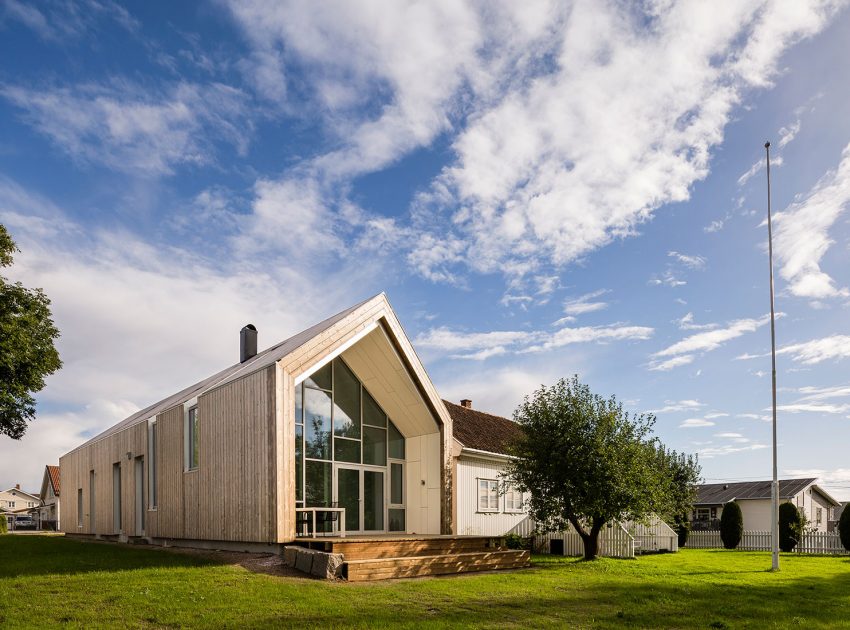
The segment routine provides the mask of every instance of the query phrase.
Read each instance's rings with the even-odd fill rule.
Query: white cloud
[[[791,354],[794,361],[809,365],[820,363],[824,361],[850,358],[850,335],[833,335],[826,337],[784,346],[777,350],[777,354]]]
[[[775,248],[779,269],[779,274],[788,284],[788,289],[793,295],[818,300],[833,297],[849,297],[850,291],[845,287],[837,287],[832,277],[821,269],[821,260],[834,242],[829,236],[829,231],[839,218],[850,206],[850,144],[842,152],[841,160],[837,168],[825,174],[803,199],[792,204],[785,210],[775,216]]]
[[[417,347],[437,349],[450,352],[466,352],[453,357],[479,360],[507,353],[527,354],[551,350],[573,344],[627,340],[646,340],[653,334],[654,330],[648,327],[620,325],[589,327],[563,327],[553,332],[545,331],[513,331],[467,332],[456,331],[446,327],[434,328],[418,336],[413,342]]]
[[[743,174],[739,178],[737,182],[740,187],[747,183],[750,179],[761,171],[765,169],[766,165],[766,158],[762,158],[756,162]],[[783,165],[784,159],[780,156],[773,156],[771,160],[771,168],[779,167]]]
[[[770,321],[768,315],[757,319],[745,319],[735,320],[729,323],[723,328],[698,333],[688,337],[654,354],[654,358],[670,357],[697,352],[707,352],[717,349],[727,342],[756,330]]]
[[[73,88],[53,88],[37,89],[21,86],[0,86],[0,95],[23,110],[24,119],[72,157],[86,163],[98,163],[112,169],[151,175],[170,174],[180,164],[208,164],[214,161],[216,142],[222,142],[242,153],[246,151],[252,130],[245,94],[238,90],[221,84],[201,85],[179,83],[162,92],[119,82],[108,86],[84,85]]]
[[[727,417],[731,414],[729,414],[725,412],[711,412],[704,415],[705,419],[714,419],[722,417]]]
[[[603,301],[593,301],[597,298],[607,293],[609,290],[603,289],[588,293],[578,297],[567,300],[564,304],[564,313],[568,316],[575,316],[606,309],[609,305]]]
[[[131,33],[139,29],[139,24],[124,7],[110,0],[92,0],[80,2],[73,0],[49,3],[26,3],[19,0],[4,0],[0,17],[0,24],[6,19],[19,22],[36,33],[40,38],[51,43],[79,37],[94,29],[100,20],[106,20],[121,26]]]
[[[842,414],[850,412],[850,404],[838,405],[823,403],[793,403],[789,404],[777,405],[777,411],[792,413],[810,413],[833,414]],[[769,408],[764,410],[769,412]]]
[[[726,438],[741,438],[744,436],[743,435],[739,433],[730,432],[727,432],[723,433],[719,433],[715,434],[715,437]]]
[[[694,355],[680,355],[669,359],[652,363],[648,366],[651,371],[668,371],[681,366],[691,364],[694,360]]]
[[[833,398],[839,398],[850,397],[850,385],[846,386],[826,387],[816,387],[808,386],[799,388],[797,392],[804,395],[800,400],[813,400],[818,401]]]
[[[779,131],[780,140],[778,146],[780,149],[784,147],[794,139],[801,129],[801,121],[798,119],[787,126],[783,126]]]
[[[691,418],[683,421],[679,426],[681,428],[691,428],[708,427],[713,426],[716,424],[712,421],[701,418]]]
[[[750,413],[740,413],[735,415],[739,418],[759,420],[767,422],[771,422],[773,417],[769,415]]]
[[[705,324],[694,324],[694,316],[692,312],[689,312],[678,320],[675,320],[679,328],[683,330],[710,330],[718,327],[718,324],[713,323]]]
[[[669,400],[665,401],[665,406],[658,409],[651,410],[647,413],[651,413],[658,415],[666,413],[670,413],[695,410],[705,406],[705,404],[695,399],[688,399],[684,400],[676,401]]]
[[[709,459],[720,456],[743,452],[767,449],[769,445],[757,443],[736,446],[737,442],[732,443],[720,446],[710,446],[699,450],[698,455],[704,459]]]
[[[688,283],[676,276],[670,269],[660,275],[656,274],[651,277],[649,281],[650,285],[658,286],[662,285],[674,288],[685,285]]]
[[[722,230],[725,224],[725,219],[719,219],[711,222],[709,225],[704,227],[703,230],[706,233],[714,233]]]
[[[243,66],[260,92],[276,103],[287,98],[287,68],[298,68],[307,79],[308,103],[283,102],[324,112],[326,126],[339,147],[312,160],[311,166],[326,177],[343,180],[384,167],[448,131],[454,159],[412,205],[412,227],[423,234],[409,241],[409,263],[428,280],[458,282],[459,267],[517,277],[571,262],[614,240],[632,235],[664,203],[687,200],[691,184],[708,176],[710,155],[744,94],[753,87],[769,87],[781,54],[796,42],[822,30],[836,10],[837,3],[731,3],[719,7],[702,3],[652,3],[632,12],[619,6],[582,1],[568,8],[555,2],[496,3],[332,2],[324,6],[256,0],[231,0],[228,4],[252,49]]]
[[[704,270],[707,262],[705,257],[697,255],[687,255],[674,251],[668,252],[668,257],[672,257],[685,266],[691,269],[698,270]]]

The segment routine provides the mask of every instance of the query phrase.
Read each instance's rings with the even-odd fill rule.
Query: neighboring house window
[[[505,497],[505,512],[513,513],[522,512],[523,502],[522,493],[517,488],[509,484],[506,486]]]
[[[14,508],[15,506],[16,505],[14,501],[9,501],[8,504],[10,508]]]
[[[186,470],[197,470],[199,463],[199,419],[197,406],[193,406],[188,410],[186,431],[187,435],[187,449]]]
[[[149,421],[148,430],[148,449],[147,453],[148,475],[148,491],[149,495],[148,500],[148,510],[155,510],[157,507],[157,424],[155,420]]]
[[[498,512],[498,494],[499,486],[498,481],[486,479],[478,479],[478,512]]]
[[[822,522],[822,508],[818,507],[817,509],[816,507],[816,524],[821,526]]]

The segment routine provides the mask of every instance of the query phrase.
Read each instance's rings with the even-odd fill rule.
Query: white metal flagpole
[[[768,236],[769,244],[770,288],[771,342],[772,372],[772,441],[773,451],[772,464],[773,472],[771,490],[771,498],[772,526],[771,535],[772,557],[772,571],[779,571],[779,489],[777,459],[777,440],[776,365],[774,291],[771,203],[770,186],[770,142],[766,142],[764,146],[766,151],[767,196]]]

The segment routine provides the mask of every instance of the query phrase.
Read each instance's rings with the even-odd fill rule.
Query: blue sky
[[[39,416],[21,443],[0,442],[0,484],[38,486],[43,465],[128,414],[236,360],[240,326],[256,323],[262,348],[373,294],[385,290],[439,390],[446,399],[471,398],[476,408],[507,415],[539,385],[577,373],[600,394],[616,394],[630,409],[657,413],[657,433],[673,448],[699,453],[707,480],[770,477],[770,373],[763,142],[773,142],[776,263],[780,468],[782,476],[817,475],[836,496],[850,499],[850,326],[850,225],[850,124],[845,60],[850,21],[844,2],[618,3],[271,2],[240,0],[188,3],[1,0],[0,5],[0,216],[23,250],[8,275],[46,290],[53,302],[64,366],[39,396]]]

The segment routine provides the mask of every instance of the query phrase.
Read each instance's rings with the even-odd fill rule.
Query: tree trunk
[[[582,536],[584,547],[584,560],[595,560],[598,554],[598,538],[599,530],[592,530],[589,534]]]

